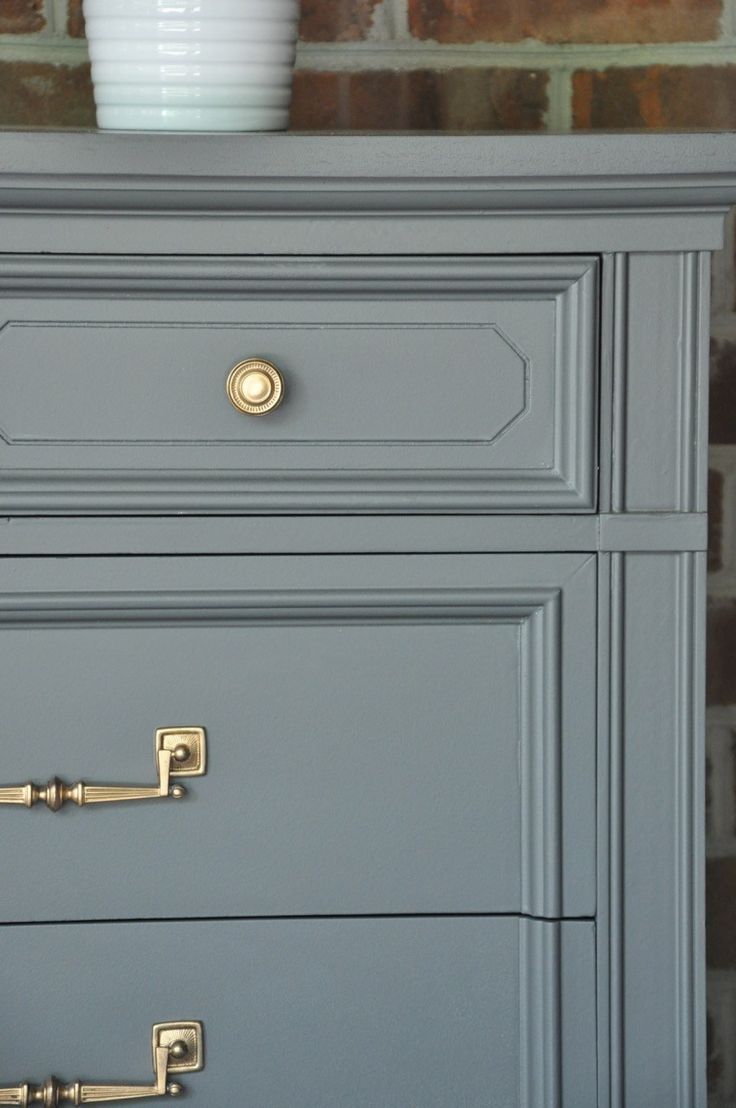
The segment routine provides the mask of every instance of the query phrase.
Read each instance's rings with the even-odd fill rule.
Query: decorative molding
[[[693,390],[691,435],[692,469],[690,497],[687,507],[689,511],[706,512],[708,507],[708,390],[710,371],[711,311],[711,268],[713,255],[708,251],[702,250],[693,257],[692,280],[695,309],[692,322],[691,334],[693,375],[691,385]]]
[[[611,468],[611,511],[622,513],[625,509],[627,458],[627,438],[626,431],[628,375],[629,371],[627,337],[629,278],[629,256],[622,252],[613,257],[613,292],[611,339],[612,381],[611,428],[612,453]]]
[[[613,352],[614,374],[612,507],[615,512],[663,511],[678,512],[703,512],[706,506],[707,432],[704,382],[708,372],[708,354],[710,273],[707,254],[673,250],[670,256],[635,253],[616,257]]]
[[[190,212],[275,211],[349,212],[498,210],[527,212],[632,209],[655,211],[676,207],[727,208],[736,195],[731,136],[727,134],[671,135],[549,135],[529,144],[528,136],[308,135],[197,136],[12,133],[3,136],[0,204],[5,210],[130,211]]]
[[[703,631],[706,617],[706,581],[707,557],[705,553],[683,553],[677,556],[677,576],[678,644],[675,686],[677,691],[676,768],[675,814],[677,830],[676,856],[677,906],[677,976],[678,1102],[675,1108],[706,1105],[706,1073],[698,1061],[707,1057],[705,1004],[705,905],[705,647]]]
[[[528,411],[530,387],[530,358],[497,323],[357,323],[313,321],[308,323],[212,323],[216,330],[236,330],[246,344],[249,329],[281,334],[293,331],[305,332],[329,330],[341,332],[368,332],[457,331],[464,334],[471,330],[488,332],[496,336],[519,360],[522,401],[518,409],[510,413],[507,419],[486,437],[444,439],[412,436],[411,445],[435,445],[492,446]],[[8,446],[145,446],[228,447],[257,450],[267,447],[300,446],[375,446],[388,447],[409,445],[405,439],[341,439],[319,438],[260,439],[250,442],[244,441],[242,433],[231,432],[231,438],[169,438],[162,436],[153,439],[139,438],[133,434],[127,438],[59,437],[14,434],[0,425],[0,440]],[[11,319],[0,325],[0,341],[13,328],[34,330],[47,328],[97,330],[103,333],[100,337],[100,348],[104,347],[104,332],[117,329],[154,330],[171,330],[172,323],[125,323],[115,322],[93,323],[56,322],[44,320],[30,322]],[[177,332],[202,329],[202,323],[176,323]],[[12,390],[13,383],[9,374],[5,384]],[[559,357],[564,358],[567,348],[564,343]],[[565,365],[558,358],[558,365]]]
[[[574,680],[573,674],[563,678],[562,613],[564,587],[475,589],[381,589],[141,591],[72,591],[0,593],[0,628],[112,626],[231,626],[323,624],[464,623],[514,622],[519,625],[520,734],[519,749],[521,842],[520,847],[521,871],[519,912],[532,916],[557,919],[563,914],[562,772],[560,687],[563,680]]]
[[[603,720],[607,758],[600,758],[599,883],[599,932],[602,936],[603,965],[599,965],[602,1000],[609,1003],[601,1023],[601,1030],[608,1033],[607,1049],[603,1053],[607,1065],[608,1087],[602,1090],[606,1108],[625,1108],[624,961],[625,922],[623,913],[625,881],[624,870],[624,843],[623,778],[625,705],[624,701],[625,567],[625,557],[621,552],[610,555],[601,569],[601,594],[608,585],[609,595],[600,597],[604,618],[601,623],[599,667],[601,698],[599,722],[605,705],[609,709]]]
[[[520,630],[521,671],[526,679],[521,682],[521,734],[520,767],[522,798],[521,911],[529,915],[543,915],[554,918],[563,916],[562,885],[563,845],[562,840],[562,766],[561,747],[562,725],[561,715],[562,647],[561,641],[562,595],[558,590],[522,623]]]
[[[312,514],[329,513],[370,514],[375,512],[406,513],[408,502],[415,513],[460,514],[467,512],[591,511],[575,490],[570,488],[556,470],[542,471],[530,479],[528,471],[510,470],[492,479],[476,472],[454,471],[451,475],[431,472],[367,471],[346,470],[336,473],[306,470],[290,479],[268,471],[260,480],[245,472],[155,473],[138,470],[102,471],[53,471],[34,481],[24,469],[3,471],[0,511],[7,516],[140,515],[172,516],[184,514]]]
[[[0,256],[0,290],[18,295],[34,295],[44,291],[67,295],[71,292],[101,297],[110,292],[124,297],[138,292],[158,294],[162,299],[202,298],[209,295],[240,297],[249,294],[261,299],[301,293],[329,295],[332,300],[391,293],[392,298],[413,298],[419,293],[449,296],[501,294],[523,300],[564,294],[598,263],[595,255],[532,257],[431,257],[373,257],[367,256],[291,257],[226,256],[222,257],[176,256],[84,256],[60,253],[41,256],[7,253]]]
[[[132,625],[238,625],[324,623],[479,622],[510,619],[521,623],[553,604],[561,590],[549,587],[469,589],[289,589],[155,590],[90,591],[0,592],[0,627],[121,624]]]
[[[561,1032],[562,990],[561,923],[523,919],[519,921],[520,985],[520,1108],[562,1108],[562,1036]]]
[[[555,429],[550,457],[535,468],[494,466],[492,453],[483,469],[478,450],[496,440],[453,440],[451,446],[468,447],[468,468],[412,467],[413,440],[369,443],[376,449],[362,469],[340,462],[340,448],[361,447],[358,439],[337,443],[280,439],[279,449],[331,445],[334,464],[309,467],[302,457],[287,467],[257,469],[247,444],[208,440],[166,455],[167,442],[39,440],[36,446],[6,429],[6,442],[16,437],[17,466],[3,470],[0,510],[9,515],[142,515],[254,513],[448,513],[499,511],[593,511],[595,504],[597,313],[597,258],[578,258],[509,259],[503,258],[344,259],[201,261],[194,259],[148,259],[139,267],[128,258],[121,265],[108,259],[0,260],[0,284],[10,289],[16,279],[27,294],[63,292],[75,287],[124,296],[167,287],[170,295],[213,293],[222,285],[232,297],[277,298],[282,310],[289,295],[330,295],[339,285],[341,297],[440,295],[449,300],[466,296],[555,301],[554,410],[548,413]],[[213,459],[207,451],[216,445],[233,457],[231,463]],[[100,465],[105,451],[117,447],[118,466]],[[386,446],[405,453],[390,466],[381,455]],[[97,449],[88,467],[79,464],[80,451],[93,446]],[[156,468],[146,468],[145,450],[156,451]],[[190,468],[193,449],[201,451],[201,468]],[[528,387],[534,393],[534,370],[527,361]],[[61,451],[50,465],[46,450],[53,445]],[[66,450],[75,452],[75,465],[65,463]],[[187,470],[181,466],[181,450],[186,450]]]
[[[603,1001],[607,1001],[607,1011],[610,1108],[640,1108],[641,1073],[649,1071],[649,1085],[674,1108],[706,1108],[705,1073],[699,1062],[705,1057],[704,932],[704,747],[703,737],[705,554],[688,552],[667,554],[611,554],[610,628],[603,631],[602,663],[608,665],[608,694],[610,698],[610,752],[600,769],[602,786],[610,791],[604,803],[608,818],[599,852],[601,895],[599,922],[607,964],[599,965]],[[642,751],[641,689],[649,678],[663,682],[674,706],[672,732],[664,722],[646,736],[653,750]],[[668,606],[667,616],[646,629],[641,624],[644,588],[651,603]],[[657,890],[645,887],[653,855],[672,901],[665,904]],[[658,976],[666,963],[668,971],[662,991],[648,991],[646,979],[654,960]],[[638,773],[649,775],[634,796],[630,787]],[[646,843],[652,854],[630,850],[633,840]],[[658,578],[659,596],[651,597],[653,574]],[[657,840],[667,843],[657,856]],[[641,810],[646,796],[650,811]],[[661,807],[651,801],[659,795]]]

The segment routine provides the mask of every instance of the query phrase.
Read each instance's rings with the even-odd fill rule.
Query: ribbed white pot
[[[110,129],[143,129],[189,131],[233,131],[282,130],[288,126],[300,0],[83,0],[99,127]]]

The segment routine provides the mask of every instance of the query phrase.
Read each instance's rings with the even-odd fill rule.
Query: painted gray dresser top
[[[589,252],[593,250],[716,249],[721,243],[723,214],[736,197],[736,138],[730,133],[663,135],[344,135],[174,135],[79,132],[6,132],[0,136],[0,238],[4,251],[47,250],[50,230],[57,250],[147,253],[151,250],[150,213],[179,215],[158,225],[155,249],[160,252],[230,255],[241,253],[355,253],[370,254]],[[381,221],[359,219],[368,212],[384,215]],[[110,213],[127,217],[110,223]]]

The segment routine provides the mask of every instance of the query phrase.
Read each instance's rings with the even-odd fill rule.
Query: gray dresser
[[[736,192],[735,136],[161,136],[9,133],[0,138],[0,689],[1,997],[0,1104],[53,1106],[182,1094],[208,1108],[705,1108],[702,711],[709,260]]]

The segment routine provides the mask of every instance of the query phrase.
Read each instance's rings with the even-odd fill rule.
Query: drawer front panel
[[[45,783],[50,776],[103,784],[153,783],[153,729],[187,724],[206,727],[209,750],[208,774],[188,780],[188,797],[52,811],[0,805],[5,881],[14,893],[2,902],[5,920],[443,912],[522,912],[543,916],[588,915],[594,912],[595,648],[595,558],[579,555],[526,555],[8,560],[0,564],[0,633],[5,661],[0,676],[4,721],[2,784]]]
[[[283,262],[261,272],[253,262],[223,290],[206,297],[207,273],[197,282],[170,262],[169,285],[181,292],[176,300],[163,294],[154,278],[150,294],[113,269],[94,295],[73,287],[33,298],[5,296],[0,313],[0,454],[3,476],[0,511],[44,513],[288,512],[593,510],[594,444],[596,261],[551,258],[538,261],[511,259],[444,259],[372,264]],[[247,358],[266,358],[282,372],[286,388],[281,406],[264,416],[244,415],[228,402],[224,385],[231,367]]]
[[[0,989],[6,1021],[0,1044],[0,1082],[41,1081],[52,1072],[67,1080],[150,1081],[150,1028],[155,1022],[198,1019],[205,1025],[205,1070],[181,1078],[190,1103],[212,1108],[238,1101],[252,1108],[377,1108],[449,1108],[591,1108],[596,1103],[594,931],[591,923],[550,924],[510,919],[404,919],[376,920],[220,921],[188,923],[76,925],[0,929]]]

